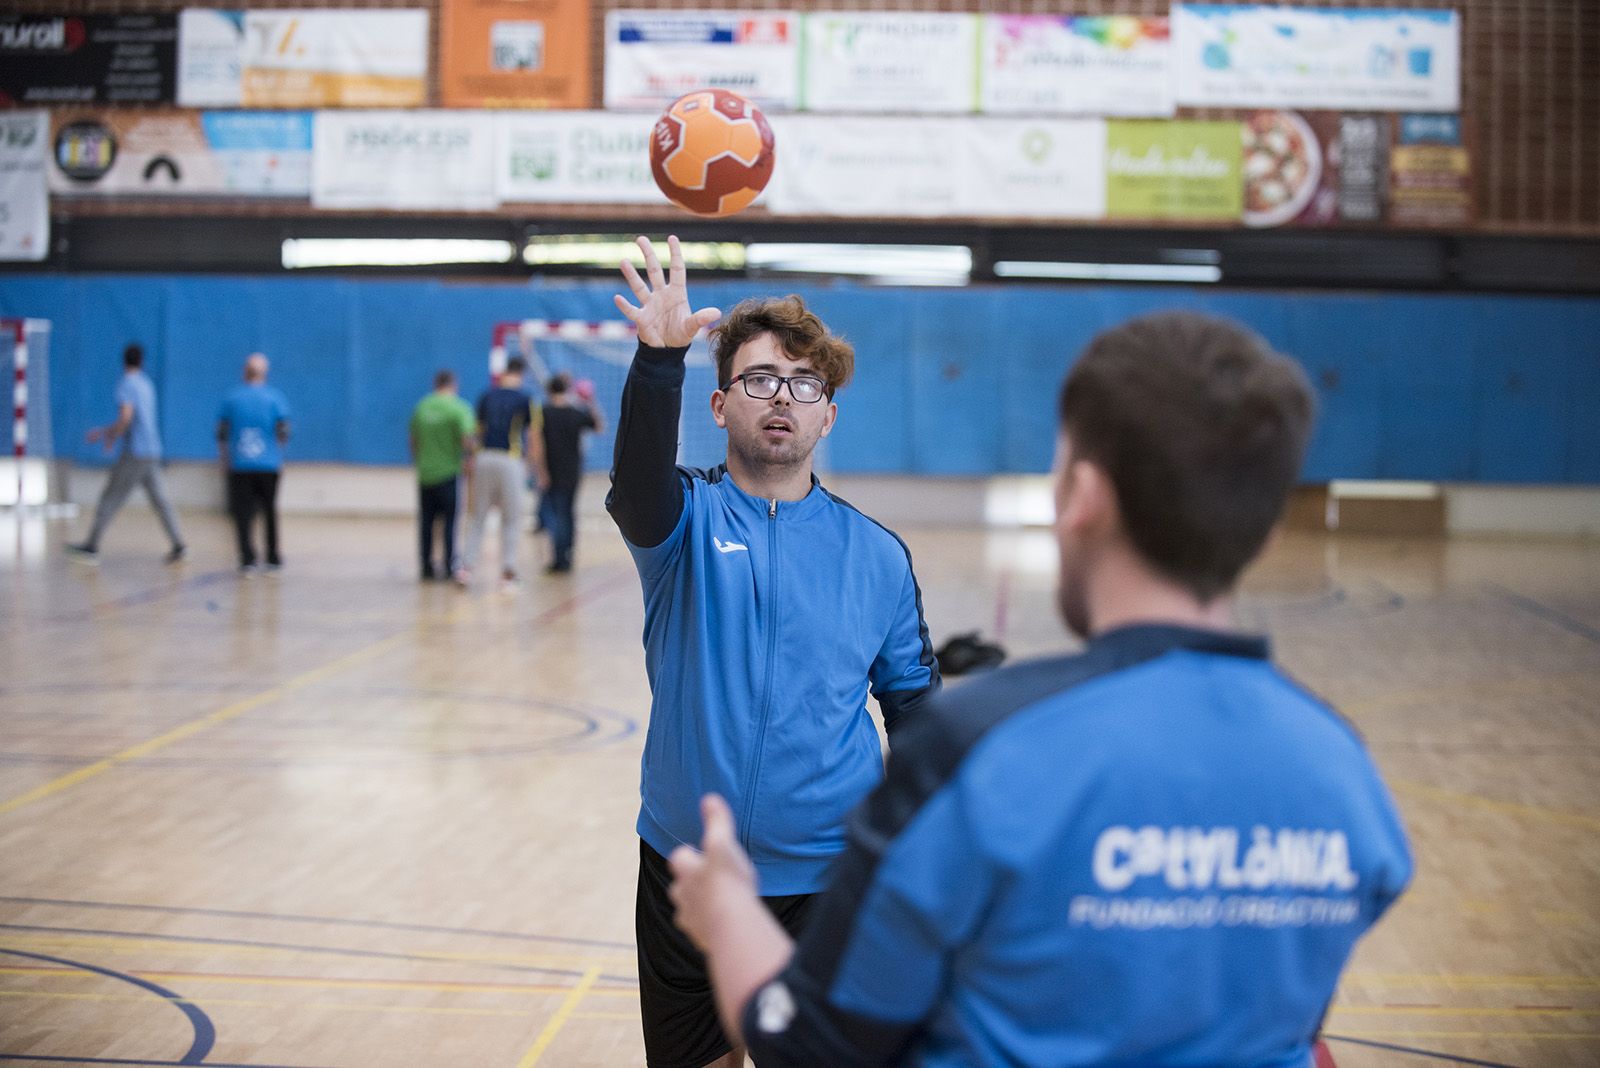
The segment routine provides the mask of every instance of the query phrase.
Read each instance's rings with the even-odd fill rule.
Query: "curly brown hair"
[[[793,360],[807,363],[825,382],[829,398],[848,383],[854,372],[854,348],[841,336],[831,333],[819,317],[809,310],[800,296],[792,294],[781,298],[749,298],[736,305],[712,332],[713,356],[717,367],[719,387],[726,388],[732,375],[733,358],[743,344],[763,334],[772,333],[783,351]]]

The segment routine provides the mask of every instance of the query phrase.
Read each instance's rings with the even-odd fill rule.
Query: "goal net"
[[[566,373],[575,382],[586,380],[593,384],[597,404],[604,415],[607,428],[600,434],[588,436],[585,470],[607,472],[612,462],[614,435],[623,387],[636,347],[635,327],[625,320],[600,321],[531,319],[498,323],[494,328],[489,360],[491,374],[498,377],[511,357],[520,355],[528,365],[526,381],[530,392],[543,402],[547,378],[557,373]],[[688,356],[678,439],[678,464],[706,469],[722,462],[726,452],[725,436],[712,420],[708,400],[717,383],[707,338],[702,334],[692,343]]]
[[[41,319],[0,318],[0,386],[7,396],[0,417],[0,507],[43,506],[51,501],[50,461],[54,458],[49,381],[49,361],[50,321]]]

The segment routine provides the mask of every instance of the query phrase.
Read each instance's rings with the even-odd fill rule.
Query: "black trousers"
[[[458,504],[458,480],[454,477],[439,483],[419,486],[420,557],[422,574],[427,578],[438,574],[449,576],[454,568],[455,556],[455,538]],[[433,562],[435,524],[443,523],[442,539],[443,559],[442,568],[436,569]]]
[[[241,566],[252,566],[257,562],[252,533],[253,521],[258,510],[264,515],[266,547],[266,563],[274,567],[282,562],[279,553],[276,502],[280,471],[229,471],[227,485],[229,510],[234,522],[239,556]]]

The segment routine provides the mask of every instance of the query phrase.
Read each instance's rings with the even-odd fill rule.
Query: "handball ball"
[[[754,104],[738,94],[717,88],[690,92],[672,103],[655,123],[650,140],[650,164],[656,183],[669,199],[692,213],[710,216],[729,216],[749,206],[768,183],[774,167],[774,137],[766,118]]]

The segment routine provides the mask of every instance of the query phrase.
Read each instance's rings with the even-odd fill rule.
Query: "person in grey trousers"
[[[550,485],[540,425],[540,408],[523,388],[526,361],[514,356],[496,384],[479,398],[476,408],[479,446],[469,486],[470,522],[464,549],[453,578],[461,587],[469,586],[483,544],[489,512],[499,508],[501,527],[501,587],[510,591],[518,585],[517,552],[524,509],[525,484],[530,476],[542,491]]]
[[[163,559],[170,564],[182,560],[186,551],[184,540],[166,490],[160,466],[161,454],[155,387],[143,370],[144,351],[137,343],[127,345],[123,353],[124,373],[115,392],[118,414],[114,423],[88,431],[87,441],[102,443],[109,453],[120,438],[123,444],[100,495],[90,533],[83,542],[66,545],[67,553],[89,564],[97,562],[100,538],[136,486],[142,485],[168,536],[172,547]]]

